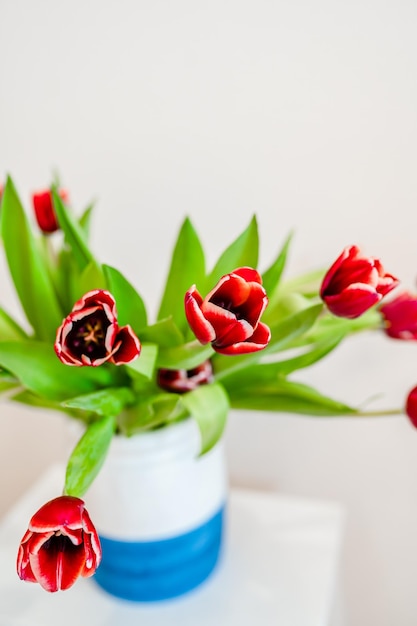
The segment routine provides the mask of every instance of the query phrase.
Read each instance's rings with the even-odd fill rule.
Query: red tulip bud
[[[52,233],[59,229],[59,228],[53,204],[52,194],[50,190],[44,190],[44,191],[33,193],[32,199],[35,215],[40,229],[46,234]],[[58,191],[61,198],[65,203],[68,202],[68,192],[62,189]]]
[[[360,250],[356,245],[346,248],[327,272],[323,280],[320,291],[320,296],[334,315],[352,319],[360,316],[382,299],[383,296],[396,287],[399,281],[393,276],[385,272],[379,260],[373,258],[361,256]]]

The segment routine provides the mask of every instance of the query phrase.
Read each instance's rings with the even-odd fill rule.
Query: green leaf
[[[202,385],[198,387],[194,390],[181,396],[181,402],[197,422],[200,432],[202,441],[201,452],[203,454],[212,448],[221,437],[225,426],[229,409],[229,404],[228,397],[222,385],[215,383],[214,384]]]
[[[0,394],[11,391],[13,389],[17,389],[21,388],[19,381],[8,372],[0,369]]]
[[[210,291],[217,283],[221,277],[240,267],[248,266],[256,269],[258,262],[258,254],[259,242],[257,222],[254,215],[249,225],[243,232],[223,253],[215,265],[207,280],[207,291]]]
[[[117,308],[119,325],[124,325],[129,324],[137,334],[147,325],[147,316],[145,306],[141,297],[130,283],[119,271],[112,267],[107,265],[103,265],[103,269],[108,291],[112,294],[115,299]]]
[[[157,368],[178,369],[191,369],[199,365],[214,354],[211,344],[202,346],[198,341],[193,341],[174,348],[160,348],[157,359]]]
[[[88,242],[90,231],[92,212],[94,208],[94,203],[91,203],[85,210],[81,216],[78,221],[84,236],[85,240]]]
[[[52,192],[54,207],[60,227],[64,233],[67,242],[71,248],[73,256],[78,266],[79,270],[84,270],[94,259],[94,258],[86,243],[83,231],[79,224],[66,208],[55,187],[53,187]]]
[[[193,284],[200,285],[204,283],[205,273],[205,261],[203,249],[197,234],[189,218],[186,218],[180,230],[173,254],[167,280],[158,315],[158,321],[171,316],[180,330],[185,333],[188,329],[188,324],[186,320],[184,306],[184,295]]]
[[[128,436],[165,425],[182,417],[183,415],[179,406],[179,395],[170,393],[160,393],[145,397],[142,401],[133,406],[128,408],[121,413],[118,419],[118,425],[122,433]]]
[[[2,201],[1,228],[5,251],[11,276],[17,293],[27,318],[39,338],[45,340],[51,340],[55,338],[56,331],[62,320],[62,315],[44,260],[31,229],[11,178],[9,177],[6,184]]]
[[[159,345],[160,347],[169,348],[175,347],[184,344],[184,336],[171,317],[159,321],[152,325],[148,326],[142,330],[140,334],[141,340]]]
[[[275,361],[271,363],[259,363],[251,365],[236,372],[232,372],[221,377],[222,383],[228,392],[235,389],[239,390],[243,388],[261,386],[271,383],[277,383],[280,378],[292,372],[309,366],[315,363],[321,359],[334,349],[341,341],[346,336],[342,334],[335,337],[329,338],[325,341],[315,344],[308,350],[292,358]]]
[[[85,294],[90,291],[98,289],[107,289],[107,284],[101,266],[94,260],[88,264],[82,272],[78,280],[74,280],[73,295],[74,303]]]
[[[263,351],[263,355],[273,353],[288,347],[292,341],[305,333],[313,326],[323,309],[323,304],[319,303],[308,307],[285,319],[271,326],[271,339],[269,344]]]
[[[155,369],[158,352],[158,347],[154,344],[142,344],[140,356],[133,361],[126,364],[127,371],[132,378],[139,376],[144,377],[148,380],[152,378]]]
[[[321,394],[311,387],[300,383],[287,381],[283,379],[273,384],[258,385],[252,388],[243,388],[231,390],[229,394],[231,407],[241,409],[282,412],[321,416],[355,415],[357,410],[345,404]]]
[[[0,341],[9,341],[29,339],[24,330],[18,325],[4,309],[0,308]]]
[[[274,297],[280,283],[281,277],[286,264],[289,246],[293,236],[291,232],[285,242],[277,257],[270,267],[263,273],[263,285],[271,301]]]
[[[101,416],[117,416],[125,406],[131,404],[135,399],[134,395],[129,387],[110,387],[92,393],[81,395],[61,403],[64,408],[69,408],[78,409],[95,413]]]
[[[52,344],[32,341],[17,341],[15,342],[0,342],[0,366],[13,373],[27,389],[45,398],[58,401],[90,392],[111,384],[112,378],[109,370],[102,366],[97,368],[89,367],[75,367],[64,365],[55,354]]]
[[[71,455],[67,465],[64,493],[68,495],[80,498],[85,494],[99,472],[103,464],[115,430],[115,417],[110,415],[90,424],[77,444]]]
[[[213,358],[213,362],[216,379],[219,380],[233,372],[238,371],[252,364],[257,362],[267,354],[272,354],[291,347],[293,342],[304,335],[314,324],[323,309],[323,304],[321,303],[306,308],[298,313],[279,322],[275,325],[271,327],[271,340],[267,347],[261,351],[249,354],[233,357],[233,360],[229,357],[217,354]]]
[[[282,286],[283,291],[288,292],[297,292],[307,297],[317,296],[319,292],[321,284],[325,274],[325,270],[321,269],[318,269],[296,277],[285,282]]]

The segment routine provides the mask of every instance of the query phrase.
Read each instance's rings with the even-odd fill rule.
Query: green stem
[[[359,411],[354,414],[353,417],[357,416],[360,417],[380,417],[391,416],[404,415],[404,410],[401,408],[397,408],[395,409],[378,410],[372,411]]]

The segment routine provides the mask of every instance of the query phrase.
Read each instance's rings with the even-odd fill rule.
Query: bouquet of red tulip
[[[10,273],[29,326],[24,329],[0,307],[0,389],[12,401],[63,412],[85,424],[85,432],[68,460],[63,495],[46,504],[33,517],[20,545],[17,567],[20,578],[39,582],[48,592],[70,587],[78,576],[91,576],[100,561],[100,543],[81,498],[100,470],[113,436],[132,436],[142,431],[163,427],[192,415],[200,429],[203,454],[222,436],[229,408],[289,412],[324,416],[359,415],[360,411],[291,379],[292,372],[310,366],[330,353],[349,335],[365,329],[384,328],[392,337],[417,339],[416,316],[417,298],[405,293],[380,308],[380,300],[399,284],[397,279],[384,271],[380,261],[363,256],[356,246],[347,247],[327,272],[320,271],[288,281],[283,278],[290,238],[284,244],[271,265],[261,274],[258,270],[258,231],[255,217],[207,272],[202,244],[189,218],[180,229],[156,321],[148,321],[145,304],[136,289],[120,271],[96,259],[88,244],[91,206],[79,218],[69,209],[68,194],[56,186],[32,197],[36,221],[27,217],[10,177],[3,191],[1,207],[1,236]],[[414,420],[417,413],[417,392],[411,392],[407,410]]]

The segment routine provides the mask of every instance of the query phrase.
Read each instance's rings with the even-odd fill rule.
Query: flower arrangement
[[[398,339],[417,339],[416,317],[417,297],[404,292],[381,307],[381,300],[398,285],[398,279],[385,271],[379,260],[362,255],[356,246],[347,247],[327,271],[318,271],[286,281],[283,277],[291,237],[286,240],[271,266],[261,273],[257,270],[258,238],[256,219],[226,249],[210,271],[206,270],[202,244],[189,218],[185,219],[179,232],[156,321],[148,321],[145,304],[135,287],[116,269],[97,260],[87,243],[92,206],[78,217],[70,210],[68,193],[56,185],[33,196],[34,220],[27,217],[12,180],[8,177],[1,200],[1,236],[10,273],[30,329],[24,329],[0,307],[0,389],[10,401],[63,412],[84,424],[84,433],[68,460],[62,495],[44,505],[31,520],[19,548],[16,568],[21,579],[38,583],[49,592],[69,588],[79,576],[91,576],[100,562],[102,548],[82,498],[99,472],[113,436],[132,436],[143,431],[164,427],[191,416],[197,422],[201,435],[201,453],[209,451],[221,437],[230,408],[288,412],[323,416],[371,414],[338,401],[290,378],[292,373],[320,361],[352,333],[377,328]],[[406,411],[417,426],[417,390],[410,392]]]

